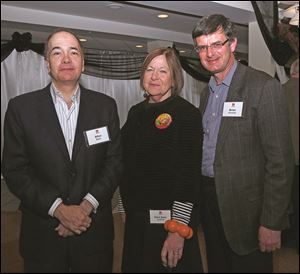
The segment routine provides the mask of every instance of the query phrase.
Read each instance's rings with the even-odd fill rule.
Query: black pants
[[[222,225],[218,203],[214,181],[213,178],[203,177],[203,203],[202,222],[206,244],[208,267],[208,272],[213,273],[273,273],[273,268],[272,253],[263,253],[258,250],[247,255],[240,256],[232,251],[226,239]]]
[[[86,255],[71,259],[69,256],[63,256],[59,259],[55,256],[56,258],[51,261],[51,258],[47,258],[47,262],[48,263],[29,259],[24,259],[24,272],[27,273],[112,273],[112,265],[113,251],[112,249],[105,252],[90,255]]]

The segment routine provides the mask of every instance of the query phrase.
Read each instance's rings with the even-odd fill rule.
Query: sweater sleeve
[[[189,224],[192,211],[193,207],[193,204],[188,202],[185,203],[177,201],[174,201],[172,208],[172,218],[180,223],[188,225]]]

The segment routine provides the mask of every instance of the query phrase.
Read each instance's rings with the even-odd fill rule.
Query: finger
[[[169,251],[168,254],[167,259],[168,257],[168,265],[171,269],[174,265],[174,253],[171,251]]]
[[[259,246],[261,252],[266,252],[266,248],[265,245],[260,243]]]
[[[176,267],[179,260],[178,256],[180,255],[174,254],[172,263],[172,267],[175,268]]]
[[[161,252],[161,257],[162,265],[165,267],[167,267],[168,263],[167,265],[167,258],[166,257],[167,253],[166,249],[163,248]]]
[[[173,263],[172,267],[176,267],[181,255],[180,254],[179,249],[178,251],[174,251],[173,254]]]
[[[79,235],[83,232],[79,229],[72,229],[72,233],[73,232],[78,235]]]
[[[178,254],[179,252],[179,254],[178,258],[181,259],[183,254],[183,249],[179,249]]]
[[[91,223],[91,220],[89,220],[82,222],[83,223],[79,226],[83,226],[87,228],[90,227]]]

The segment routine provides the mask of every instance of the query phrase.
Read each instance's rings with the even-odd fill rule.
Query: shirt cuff
[[[83,198],[85,199],[89,202],[90,202],[94,209],[93,210],[94,213],[96,213],[99,205],[98,201],[94,198],[94,196],[89,193]]]
[[[118,198],[117,212],[120,213],[125,213],[125,210],[123,204],[121,195],[119,193]]]
[[[62,203],[62,199],[61,198],[57,198],[52,205],[48,212],[48,214],[52,217],[54,217],[54,213],[57,207]]]
[[[193,203],[187,202],[182,202],[174,201],[172,208],[172,219],[173,219],[183,224],[189,225],[191,214],[193,207]]]

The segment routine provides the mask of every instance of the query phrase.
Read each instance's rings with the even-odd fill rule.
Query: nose
[[[158,79],[159,78],[159,74],[157,70],[155,70],[152,72],[151,79],[155,80],[153,79]]]
[[[206,55],[210,57],[211,56],[213,55],[213,51],[211,47],[207,47],[206,50]]]
[[[70,61],[69,55],[68,54],[64,54],[63,57],[63,63],[69,63]]]

